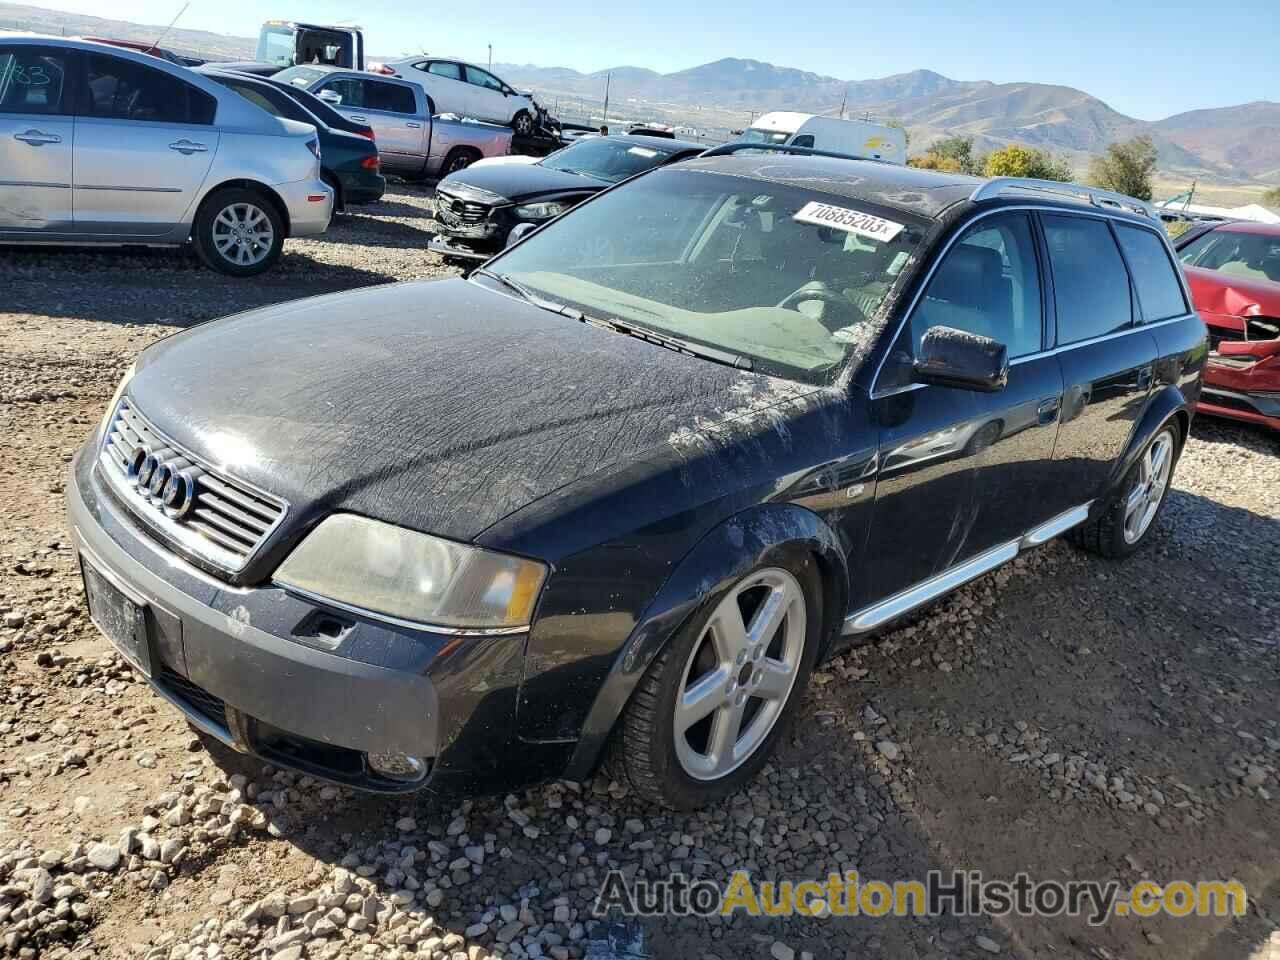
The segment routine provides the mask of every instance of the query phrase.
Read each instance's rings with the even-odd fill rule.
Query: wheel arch
[[[258,193],[270,202],[282,221],[286,239],[291,233],[291,222],[287,205],[275,190],[262,182],[243,178],[232,178],[217,183],[206,191],[197,206],[197,212],[192,222],[193,226],[201,208],[220,190],[230,188],[243,189]]]
[[[1179,452],[1188,437],[1191,420],[1191,406],[1179,388],[1169,383],[1158,391],[1150,401],[1132,433],[1125,451],[1114,465],[1108,479],[1108,487],[1100,502],[1107,502],[1118,493],[1125,478],[1152,438],[1171,421],[1176,423],[1179,431]]]
[[[803,550],[811,555],[818,567],[823,587],[822,624],[818,661],[828,653],[839,632],[848,603],[849,582],[846,558],[835,533],[815,513],[794,504],[763,504],[735,514],[707,533],[680,561],[655,596],[617,654],[608,675],[595,696],[565,775],[573,779],[585,779],[596,766],[617,722],[649,665],[676,632],[771,552],[780,549]]]

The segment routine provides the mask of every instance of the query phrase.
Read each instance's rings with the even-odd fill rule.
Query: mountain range
[[[512,85],[533,89],[548,107],[563,99],[563,112],[601,110],[607,76],[609,80],[611,116],[686,122],[705,129],[739,128],[760,112],[783,109],[834,115],[844,106],[850,116],[869,115],[900,120],[908,129],[913,154],[946,135],[974,136],[976,148],[987,151],[1016,141],[1062,153],[1080,170],[1110,142],[1146,133],[1158,144],[1161,171],[1180,182],[1193,177],[1240,186],[1280,183],[1280,103],[1262,101],[1215,109],[1196,110],[1149,122],[1126,116],[1091,94],[1071,87],[1029,82],[1003,83],[955,80],[924,68],[877,79],[847,80],[750,59],[728,58],[666,74],[635,65],[585,73],[568,68],[496,63],[492,69]],[[0,27],[57,34],[106,36],[154,41],[164,28],[0,2]],[[165,34],[164,45],[180,52],[215,59],[250,59],[256,43],[253,39],[176,28]]]
[[[1073,87],[1028,82],[957,81],[924,68],[877,79],[850,81],[748,59],[728,58],[666,75],[632,65],[591,73],[514,64],[494,65],[506,81],[551,96],[587,98],[599,106],[609,74],[611,104],[638,102],[677,108],[714,107],[739,112],[739,125],[748,121],[750,114],[779,109],[836,114],[843,104],[850,115],[868,114],[900,120],[909,129],[913,153],[944,136],[973,135],[977,148],[986,150],[1016,142],[1062,152],[1079,165],[1114,141],[1148,133],[1157,144],[1162,170],[1239,181],[1280,181],[1280,103],[1260,102],[1179,114],[1154,123],[1126,116],[1096,97]]]

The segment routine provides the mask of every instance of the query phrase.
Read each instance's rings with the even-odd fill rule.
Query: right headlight
[[[283,562],[273,578],[278,585],[351,609],[420,626],[483,631],[527,627],[548,569],[541,563],[443,539],[352,514],[336,514],[322,521]]]
[[[516,206],[514,211],[517,217],[527,220],[538,220],[547,219],[557,216],[568,208],[568,204],[549,201],[540,202]]]

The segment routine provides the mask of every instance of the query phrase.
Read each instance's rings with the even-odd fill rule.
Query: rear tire
[[[1161,427],[1149,442],[1121,485],[1121,493],[1096,517],[1068,531],[1066,539],[1084,550],[1108,558],[1124,558],[1136,552],[1146,540],[1157,519],[1167,497],[1182,444],[1181,430],[1175,422],[1170,422]]]
[[[272,202],[262,193],[244,188],[228,187],[216,191],[204,200],[194,220],[192,233],[194,246],[202,261],[213,270],[237,277],[247,277],[259,274],[272,267],[281,255],[285,232],[283,221]]]
[[[681,810],[695,809],[729,797],[754,778],[767,761],[798,708],[819,650],[822,621],[822,585],[815,559],[804,551],[777,551],[728,589],[711,598],[671,639],[643,675],[614,732],[608,765],[644,801]]]
[[[453,149],[447,154],[443,164],[441,173],[442,177],[464,169],[481,157],[477,151],[469,148],[459,147]]]

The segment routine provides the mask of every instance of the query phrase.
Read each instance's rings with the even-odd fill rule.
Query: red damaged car
[[[1280,432],[1280,226],[1250,222],[1228,222],[1195,227],[1174,242],[1185,271],[1196,308],[1210,331],[1211,354],[1204,371],[1204,384],[1198,408],[1201,412],[1261,424]]]

